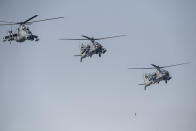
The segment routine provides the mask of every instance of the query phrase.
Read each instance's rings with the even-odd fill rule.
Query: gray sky
[[[65,19],[36,23],[30,26],[31,31],[40,37],[40,42],[35,42],[27,41],[23,43],[19,43],[13,42],[12,44],[0,42],[0,130],[3,131],[131,131],[195,131],[196,127],[195,123],[196,119],[196,90],[194,81],[196,81],[195,58],[196,42],[196,1],[192,0],[97,0],[52,0],[48,1],[40,0],[0,0],[0,20],[19,21],[24,20],[36,14],[40,15],[37,19],[64,16]],[[79,38],[81,34],[97,37],[125,34],[129,36],[125,37],[101,41],[101,42],[109,51],[100,58],[94,55],[92,59],[86,58],[81,64],[78,58],[72,56],[79,53],[78,45],[82,42],[74,41],[59,41],[58,38]],[[143,70],[128,70],[127,68],[136,66],[140,67],[147,66],[152,63],[159,65],[163,65],[174,64],[188,61],[192,64],[167,69],[171,72],[172,78],[167,85],[162,82],[158,85],[153,85],[146,91],[136,84],[143,82],[142,77]],[[10,27],[0,27],[0,37],[3,37]],[[135,111],[137,114],[136,118],[134,115]]]

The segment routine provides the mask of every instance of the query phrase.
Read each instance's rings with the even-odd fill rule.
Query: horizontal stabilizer
[[[83,56],[81,55],[73,55],[76,56]]]
[[[143,85],[144,86],[144,90],[146,90],[147,86],[146,84],[137,84],[139,85]]]

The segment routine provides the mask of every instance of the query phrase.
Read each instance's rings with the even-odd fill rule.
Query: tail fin
[[[138,84],[139,85],[143,85],[144,86],[144,90],[146,90],[147,85],[146,84],[146,74],[143,74],[143,77],[144,83]]]
[[[147,77],[147,76],[144,72],[143,76],[144,84],[144,89],[145,91],[148,85],[146,81]]]
[[[146,83],[147,76],[144,72],[143,77],[144,83]]]

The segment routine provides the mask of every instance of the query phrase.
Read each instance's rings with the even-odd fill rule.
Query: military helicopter
[[[27,26],[28,25],[30,25],[34,23],[35,22],[39,22],[44,21],[57,19],[64,18],[64,17],[51,18],[47,19],[32,21],[30,21],[39,15],[34,15],[34,16],[24,21],[20,22],[0,21],[1,22],[0,26],[9,26],[9,25],[11,26],[11,30],[9,32],[8,30],[8,35],[4,37],[3,38],[3,42],[8,41],[11,43],[11,41],[22,42],[27,41],[25,40],[29,40],[33,41],[33,40],[37,41],[39,40],[38,36],[32,34],[32,33]],[[15,32],[12,31],[12,27],[14,25],[19,25],[19,26]]]
[[[90,37],[83,35],[81,36],[85,38],[77,39],[59,39],[62,40],[89,40],[90,42],[90,43],[86,45],[82,44],[81,43],[80,50],[80,55],[73,55],[75,56],[79,56],[81,57],[80,60],[81,63],[83,59],[87,57],[91,57],[95,54],[96,54],[100,55],[98,56],[101,57],[101,55],[106,53],[107,50],[102,45],[95,40],[100,40],[112,38],[125,36],[127,35],[121,35],[108,37],[98,38]]]
[[[168,81],[172,78],[168,71],[163,69],[164,68],[166,68],[176,66],[187,64],[190,64],[188,63],[182,63],[178,64],[165,66],[158,66],[154,64],[152,64],[150,65],[154,67],[148,68],[127,68],[130,69],[156,69],[156,71],[152,73],[146,73],[143,75],[144,83],[142,84],[138,84],[140,85],[144,85],[144,89],[145,91],[147,87],[151,85],[157,83],[158,85],[160,81],[165,81],[166,85]]]

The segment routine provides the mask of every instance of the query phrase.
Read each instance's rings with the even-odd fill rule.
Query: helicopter
[[[147,73],[143,74],[144,83],[138,85],[144,85],[144,89],[145,91],[147,87],[151,85],[157,83],[158,85],[160,81],[165,81],[166,85],[168,81],[172,78],[169,72],[169,71],[162,69],[165,68],[176,66],[187,64],[190,64],[188,63],[179,63],[181,64],[177,64],[165,66],[158,66],[154,64],[152,64],[150,65],[154,67],[148,68],[127,68],[130,69],[156,69],[156,71],[152,73]]]
[[[0,21],[0,26],[9,26],[9,25],[11,26],[11,30],[9,31],[8,31],[7,35],[3,37],[3,42],[9,41],[11,45],[11,41],[22,42],[27,41],[25,40],[35,41],[33,40],[38,41],[39,41],[39,37],[35,35],[34,36],[27,25],[30,25],[34,23],[35,22],[40,22],[44,21],[58,19],[63,18],[65,17],[60,17],[45,19],[42,20],[30,21],[39,15],[34,15],[34,16],[24,21],[20,22],[16,22],[4,21]],[[14,25],[19,25],[19,26],[15,32],[12,31],[12,27]]]
[[[82,44],[81,43],[80,50],[80,55],[73,55],[76,56],[80,56],[80,61],[81,63],[83,59],[87,57],[90,57],[90,59],[93,55],[98,54],[100,58],[101,56],[101,55],[106,53],[107,52],[106,48],[105,48],[98,42],[97,41],[97,40],[101,40],[106,39],[125,36],[127,35],[122,35],[107,37],[98,38],[90,37],[83,35],[81,36],[85,38],[77,39],[59,39],[62,40],[89,40],[90,42],[90,43],[86,45]]]

